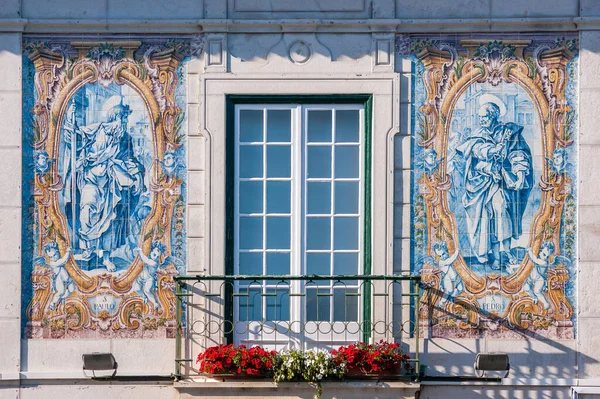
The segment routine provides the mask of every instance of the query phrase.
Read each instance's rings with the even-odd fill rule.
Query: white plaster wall
[[[28,399],[40,399],[66,397],[74,399],[105,399],[109,398],[128,399],[158,399],[177,398],[177,393],[170,383],[167,385],[154,383],[123,383],[117,382],[109,383],[82,381],[67,381],[63,384],[53,385],[42,384],[38,381],[35,381],[30,385],[26,383],[21,386],[17,395],[9,398]],[[4,399],[1,395],[0,398]]]
[[[575,279],[579,286],[578,321],[577,340],[545,341],[528,339],[520,340],[476,339],[447,339],[433,338],[420,341],[422,364],[427,366],[427,376],[475,376],[473,365],[476,354],[482,352],[504,352],[509,354],[511,365],[510,381],[504,384],[516,384],[517,388],[531,380],[542,385],[554,384],[563,387],[585,382],[577,379],[599,378],[600,372],[599,362],[600,356],[595,332],[600,325],[597,318],[600,314],[597,308],[597,270],[592,267],[599,264],[600,252],[598,248],[598,227],[600,220],[600,194],[592,179],[597,169],[597,150],[591,146],[600,144],[600,137],[595,128],[598,123],[600,91],[595,94],[593,87],[600,87],[598,62],[600,58],[600,36],[595,32],[581,32],[580,78],[580,152],[579,225],[580,258],[579,275]],[[402,160],[396,162],[394,171],[395,179],[394,213],[396,222],[394,233],[395,245],[401,245],[394,253],[394,270],[410,270],[410,229],[408,212],[410,212],[410,161],[406,162],[405,156],[410,156],[411,137],[410,98],[411,77],[409,60],[398,55],[396,62],[396,69],[400,75],[401,92],[406,94],[401,95],[400,116],[400,132],[395,141],[395,150],[403,152]],[[428,386],[423,387],[423,397],[442,397],[443,390]],[[569,391],[556,388],[556,395],[551,397],[559,397]],[[498,390],[489,387],[492,397],[501,397]],[[482,395],[478,393],[463,393],[468,397]],[[447,390],[459,389],[448,385]],[[521,397],[517,394],[505,397]]]
[[[552,1],[548,0],[529,1],[515,0],[480,0],[476,1],[466,0],[445,1],[441,0],[422,1],[416,0],[396,0],[398,18],[430,19],[435,18],[461,19],[470,18],[520,18],[543,17],[573,17],[579,15],[579,2],[575,0]]]
[[[437,386],[430,385],[422,386],[420,399],[445,399],[450,398],[473,399],[480,399],[484,398],[495,399],[543,399],[541,398],[566,399],[571,398],[570,389],[564,387],[548,385],[542,387],[534,386],[504,387],[491,387],[487,386],[483,387],[472,386],[470,387],[458,384],[452,385],[447,385],[441,384]]]
[[[42,0],[23,0],[19,1],[9,0],[20,7],[21,17],[31,19],[85,19],[96,20],[141,18],[146,19],[167,19],[171,20],[182,19],[197,19],[204,18],[203,0],[188,0],[156,1],[150,2],[142,0],[131,0],[126,2],[119,0],[54,0],[50,1]]]
[[[199,399],[220,398],[253,399],[259,397],[275,396],[281,399],[313,399],[315,395],[315,386],[304,382],[287,382],[279,384],[265,381],[258,382],[242,381],[238,382],[230,381],[224,383],[212,381],[213,382],[189,383],[185,382],[176,384],[176,388],[180,391],[180,399]],[[333,399],[337,398],[350,399],[385,399],[414,398],[419,386],[414,383],[397,381],[393,382],[365,381],[339,382],[331,381],[322,383],[323,392],[320,399]],[[224,385],[225,389],[219,388]]]
[[[590,31],[580,33],[580,125],[579,158],[579,236],[578,297],[579,301],[578,312],[578,374],[580,379],[598,378],[600,374],[600,345],[598,345],[597,333],[600,327],[600,308],[598,308],[598,276],[600,276],[600,252],[598,243],[600,238],[600,192],[597,180],[599,167],[600,133],[598,129],[598,122],[600,107],[600,31]]]
[[[21,146],[21,36],[18,32],[11,34],[0,34],[0,105],[0,127],[0,169],[2,173],[3,186],[0,192],[0,277],[0,327],[0,373],[3,379],[17,379],[20,366],[21,286],[20,265],[21,255],[20,251],[21,223]],[[12,389],[1,389],[2,395],[11,395]],[[0,380],[0,387],[5,387],[7,383]]]
[[[311,0],[300,2],[289,0],[280,0],[276,2],[268,0],[176,0],[167,2],[159,0],[134,0],[126,2],[118,0],[53,0],[3,0],[3,6],[0,12],[0,17],[11,18],[23,18],[39,20],[65,19],[97,21],[111,19],[185,20],[191,23],[195,20],[206,18],[213,19],[242,19],[247,20],[276,19],[388,19],[397,18],[406,20],[461,19],[548,18],[560,18],[600,16],[600,6],[596,0],[540,0],[536,1],[502,0],[456,0],[451,2],[443,0],[420,1],[416,0]]]
[[[374,263],[384,272],[407,270],[409,245],[410,125],[410,77],[406,62],[400,58],[381,63],[371,56],[377,37],[350,29],[352,34],[303,32],[294,34],[268,33],[261,36],[248,34],[254,27],[239,28],[235,35],[218,26],[206,28],[206,37],[213,45],[203,61],[189,65],[188,148],[189,214],[188,267],[189,273],[223,273],[224,245],[224,113],[224,94],[316,93],[371,93],[378,89],[375,110],[375,219],[383,222],[374,230]],[[600,273],[600,194],[595,177],[599,166],[600,134],[597,129],[600,112],[600,31],[581,32],[580,81],[580,168],[579,217],[578,340],[557,342],[461,340],[433,339],[421,342],[429,375],[473,375],[472,364],[476,352],[498,350],[509,352],[513,364],[514,390],[493,387],[425,386],[421,398],[462,397],[568,397],[569,386],[600,378],[600,346],[597,342],[600,319],[597,298]],[[78,397],[174,397],[175,392],[163,386],[96,385],[56,386],[37,379],[38,386],[14,387],[19,372],[40,378],[59,378],[58,371],[71,376],[81,372],[81,354],[93,351],[113,351],[123,373],[165,375],[172,372],[173,340],[65,341],[54,347],[47,341],[20,341],[21,133],[21,33],[0,33],[0,163],[4,184],[0,196],[0,398],[69,396]],[[496,1],[395,0],[329,1],[321,10],[312,3],[283,1],[273,13],[269,2],[260,0],[181,0],[165,1],[69,0],[1,0],[0,31],[19,30],[6,22],[24,18],[21,29],[37,29],[35,23],[48,24],[50,20],[97,23],[92,30],[114,31],[105,24],[129,20],[169,19],[183,21],[198,30],[197,22],[203,18],[222,19],[398,18],[404,21],[437,18],[472,18],[463,28],[476,31],[491,18],[535,18],[524,29],[536,29],[536,18],[591,18],[600,16],[599,0]],[[292,64],[286,51],[295,40],[307,41],[314,55],[305,65]],[[527,380],[566,379],[553,387],[528,388]],[[401,226],[400,230],[391,230],[393,210],[400,210],[394,223]],[[422,31],[440,32],[444,27],[420,27]],[[389,29],[402,31],[407,26],[402,22]],[[167,23],[153,33],[172,30]],[[82,32],[75,25],[61,32]],[[381,33],[386,41],[394,33]],[[250,3],[258,11],[247,11]],[[187,355],[195,356],[195,347]]]
[[[102,339],[99,335],[97,339],[68,340],[64,339],[22,339],[21,344],[21,365],[16,371],[20,371],[22,378],[44,381],[72,378],[87,378],[82,369],[82,355],[86,353],[112,353],[118,364],[117,375],[125,377],[154,376],[168,377],[175,371],[175,339]],[[189,167],[188,172],[188,261],[190,273],[203,270],[205,263],[203,256],[205,250],[203,218],[204,206],[204,158],[197,155],[204,147],[203,141],[199,134],[198,112],[200,99],[199,92],[199,61],[192,61],[187,67],[188,102],[187,111],[189,143],[188,152]],[[20,34],[13,49],[19,62],[19,70],[15,70],[18,91],[14,103],[15,111],[13,115],[18,116],[19,123],[13,122],[9,124],[20,127],[20,71],[21,53]],[[20,223],[20,192],[11,196],[0,190],[0,202],[4,197],[11,198],[16,208],[15,223]],[[20,237],[17,245],[6,245],[18,259],[12,262],[15,270],[20,270]],[[12,346],[18,354],[20,321],[18,319],[13,334],[16,340]],[[20,285],[14,301],[17,306],[16,317],[20,316]],[[1,156],[4,148],[0,146],[0,169],[6,163],[10,163],[10,158]],[[10,289],[11,285],[0,284],[0,298],[4,299],[4,290]],[[1,215],[5,208],[0,205],[0,234],[6,231],[1,227],[4,219]],[[17,148],[15,143],[15,154],[20,153],[20,134]],[[19,168],[14,174],[20,174],[20,154],[17,159]],[[12,240],[15,230],[6,229]],[[20,284],[20,276],[14,275],[15,280]],[[2,352],[0,350],[0,368],[2,365]],[[2,336],[3,331],[0,330],[0,343]],[[4,84],[5,80],[0,80],[0,85]],[[0,62],[0,69],[5,66]]]

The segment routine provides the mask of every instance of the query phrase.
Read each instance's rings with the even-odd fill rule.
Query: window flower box
[[[199,370],[202,374],[213,377],[236,378],[271,378],[273,375],[273,367],[276,355],[276,351],[268,351],[259,346],[248,348],[244,345],[236,347],[231,344],[211,347],[198,355],[197,363],[200,363]]]
[[[376,344],[368,344],[362,343],[346,346],[342,346],[337,350],[332,351],[333,360],[334,364],[344,367],[346,371],[345,378],[350,379],[398,379],[404,373],[411,373],[413,368],[409,361],[409,356],[403,353],[400,348],[399,344],[381,341]]]

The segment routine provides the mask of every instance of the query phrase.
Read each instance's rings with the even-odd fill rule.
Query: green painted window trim
[[[364,275],[372,274],[372,132],[373,102],[372,95],[366,94],[336,94],[332,95],[226,95],[226,152],[225,156],[226,166],[226,226],[225,275],[234,275],[234,267],[233,263],[234,255],[234,189],[235,129],[235,106],[239,104],[296,104],[300,105],[313,104],[362,104],[365,110],[364,135],[364,205],[363,270]],[[225,290],[225,319],[234,325],[233,284],[226,284]],[[367,280],[364,286],[363,305],[363,323],[370,325],[371,321],[371,303],[370,299],[371,287]],[[227,343],[233,343],[233,328],[232,331],[224,333]],[[370,334],[365,331],[363,341],[368,341]]]

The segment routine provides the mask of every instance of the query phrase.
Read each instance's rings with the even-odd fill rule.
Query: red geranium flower
[[[248,348],[243,344],[236,348],[232,344],[228,345],[221,345],[208,348],[197,356],[197,363],[199,363],[199,370],[201,373],[214,374],[260,375],[267,376],[273,372],[273,367],[277,352],[273,350],[268,352],[259,346]]]
[[[377,373],[398,374],[403,367],[405,371],[412,372],[412,367],[408,361],[409,357],[400,350],[399,344],[395,343],[388,343],[383,340],[374,345],[367,345],[363,343],[340,347],[337,351],[332,351],[334,362],[339,365],[344,363],[348,370],[356,370],[366,374]]]

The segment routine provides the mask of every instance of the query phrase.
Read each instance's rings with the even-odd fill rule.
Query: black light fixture
[[[82,354],[84,372],[89,371],[93,372],[91,378],[113,378],[116,374],[118,365],[112,353],[91,353],[91,354]],[[97,376],[96,372],[99,372]],[[110,372],[112,373],[105,373]]]
[[[504,353],[478,353],[476,357],[474,367],[478,377],[483,377],[487,371],[506,371],[502,378],[506,378],[509,374],[510,370],[510,366],[509,359],[508,355]]]

